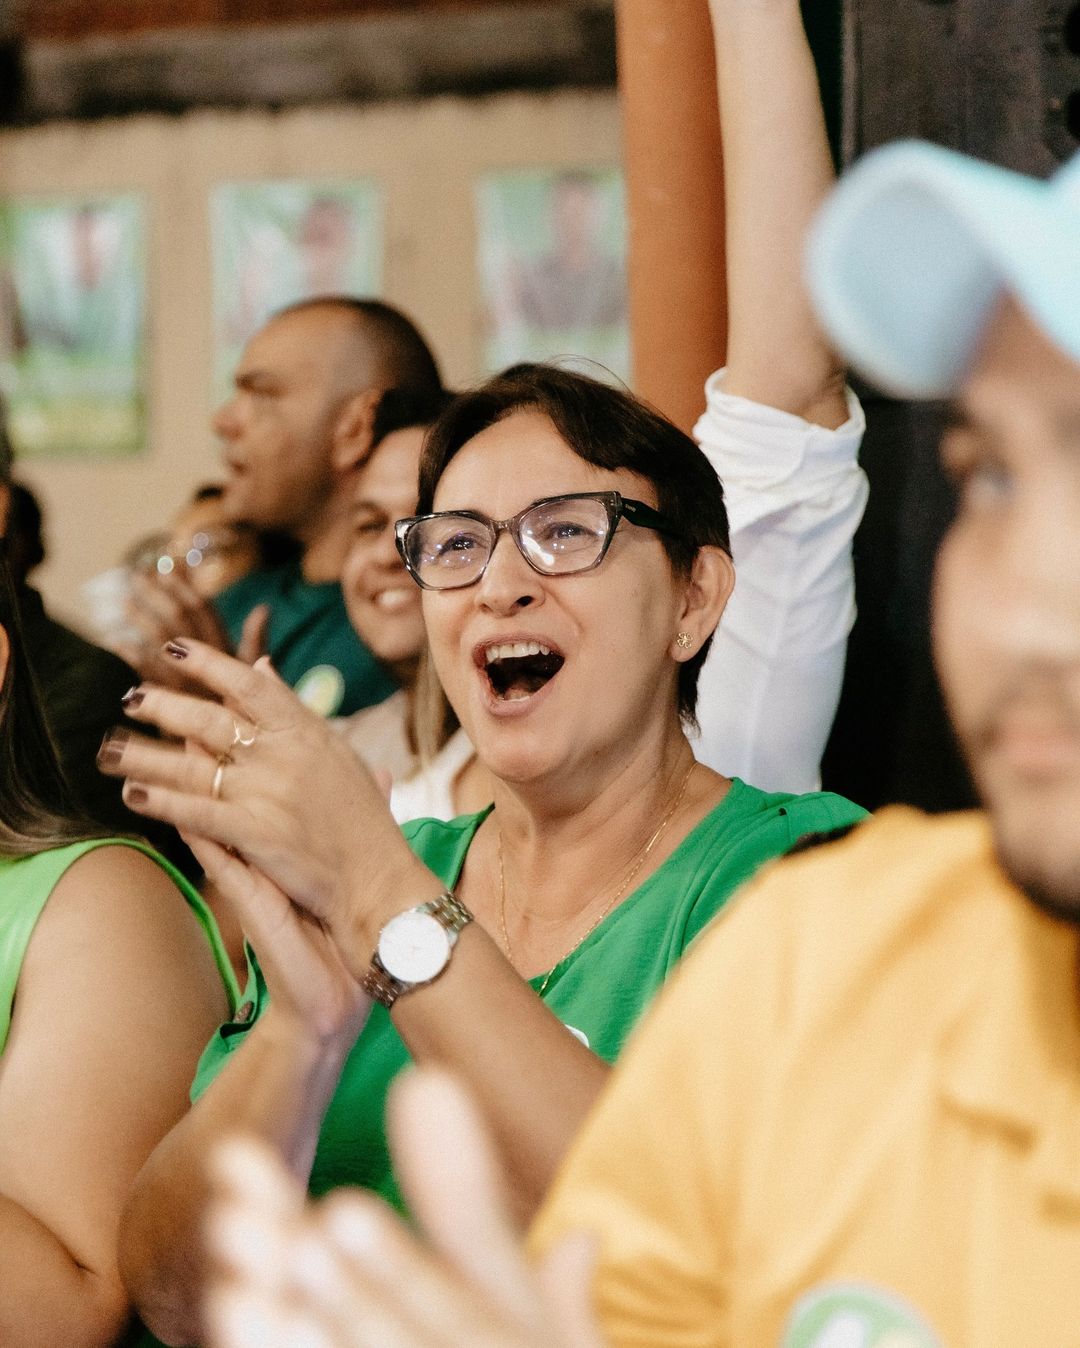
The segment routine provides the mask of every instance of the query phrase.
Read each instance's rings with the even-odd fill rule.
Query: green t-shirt
[[[145,844],[129,839],[107,838],[74,843],[26,857],[0,857],[0,1053],[6,1044],[17,984],[26,951],[38,920],[55,886],[73,863],[87,853],[103,846],[123,846],[135,848],[155,861],[171,878],[194,912],[205,932],[227,992],[230,1008],[235,1009],[237,1002],[237,984],[213,917],[201,898],[179,871]]]
[[[805,834],[829,831],[861,820],[866,812],[844,798],[824,793],[796,796],[764,793],[735,779],[726,798],[699,823],[659,869],[616,907],[554,970],[542,997],[547,1007],[604,1059],[614,1061],[638,1019],[693,940],[724,905],[729,896],[765,862],[786,852]],[[410,1060],[388,1012],[377,1005],[347,1060],[325,1118],[310,1181],[311,1193],[321,1194],[340,1185],[361,1185],[399,1203],[384,1134],[384,1101],[391,1081]],[[415,853],[450,889],[457,883],[469,845],[487,812],[446,823],[428,819],[411,822],[403,829]],[[220,1027],[200,1062],[192,1094],[196,1099],[208,1088],[267,1004],[267,987],[254,960],[246,996],[255,998],[254,1014],[245,1022]]]
[[[326,716],[346,716],[382,701],[397,687],[356,634],[349,621],[339,582],[307,582],[298,563],[252,572],[221,592],[213,601],[234,644],[238,641],[245,618],[257,605],[268,604],[271,609],[267,649],[276,670],[308,706]]]

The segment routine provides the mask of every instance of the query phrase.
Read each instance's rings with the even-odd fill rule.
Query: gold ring
[[[249,737],[245,737],[241,732],[240,725],[238,721],[234,719],[233,723],[234,727],[234,737],[230,749],[238,746],[245,747],[251,747],[255,742],[257,735],[257,728],[253,727]]]
[[[225,769],[233,760],[227,753],[218,755],[217,764],[211,786],[210,795],[213,800],[220,800]]]

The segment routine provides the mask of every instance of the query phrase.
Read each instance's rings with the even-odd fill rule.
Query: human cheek
[[[462,649],[462,632],[465,614],[461,596],[450,592],[436,593],[421,590],[420,612],[430,654],[440,681],[449,696],[455,687],[463,686],[472,657]]]
[[[677,626],[677,617],[680,610],[681,592],[668,570],[657,570],[643,573],[639,568],[628,575],[618,594],[601,603],[599,621],[607,623],[613,646],[628,653],[634,665],[654,667],[665,663]]]
[[[352,621],[354,609],[363,603],[363,580],[364,562],[362,551],[354,545],[347,554],[342,568],[341,579],[342,589],[348,613]]]
[[[268,458],[275,452],[282,438],[281,429],[282,418],[280,410],[274,402],[267,398],[252,397],[246,406],[245,414],[243,418],[244,437],[250,449],[261,458]]]
[[[978,717],[998,665],[991,648],[993,627],[1000,614],[994,599],[991,568],[979,544],[978,531],[961,524],[954,524],[940,547],[935,568],[932,598],[932,631],[935,663],[942,689],[957,729],[962,737],[969,723]]]

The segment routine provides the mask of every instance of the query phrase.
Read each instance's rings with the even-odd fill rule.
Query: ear
[[[735,570],[731,556],[719,547],[707,546],[698,550],[685,590],[676,633],[673,637],[671,647],[672,657],[679,663],[684,663],[697,654],[718,625],[735,584]]]
[[[11,654],[9,637],[6,628],[0,625],[0,686],[6,677]]]
[[[7,534],[11,503],[11,488],[5,483],[0,483],[0,537],[5,537]]]
[[[375,416],[385,390],[375,388],[366,390],[350,397],[339,414],[332,431],[332,466],[337,473],[345,474],[357,468],[365,462],[372,450]]]

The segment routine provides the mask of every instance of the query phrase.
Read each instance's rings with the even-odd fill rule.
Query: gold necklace
[[[691,776],[697,764],[695,759],[685,774],[668,810],[653,833],[635,857],[619,885],[593,922],[553,966],[545,976],[538,990],[538,995],[542,996],[557,968],[582,945],[610,912],[617,902],[625,893],[668,826],[683,798]],[[499,884],[500,900],[499,908],[501,933],[508,960],[513,964],[514,960],[506,922],[506,891],[501,828],[498,837]]]

